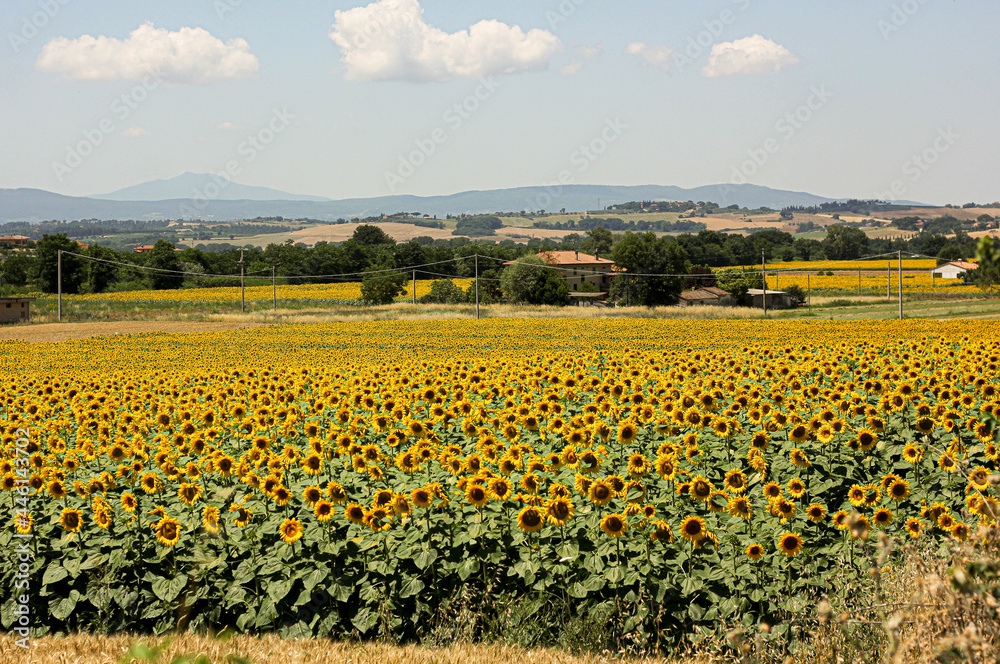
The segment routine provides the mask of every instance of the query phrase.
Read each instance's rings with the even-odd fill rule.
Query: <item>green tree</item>
[[[52,235],[46,235],[37,243],[36,252],[36,270],[35,279],[39,286],[44,292],[53,293],[58,291],[58,251],[80,253],[80,247],[75,241],[68,239],[64,233]],[[83,260],[74,255],[63,253],[62,258],[62,289],[64,293],[74,294],[79,292],[86,276]]]
[[[388,245],[395,245],[396,241],[382,229],[377,226],[368,224],[362,224],[357,227],[352,235],[352,239],[359,244],[365,246]]]
[[[739,268],[723,268],[716,273],[717,282],[718,286],[732,295],[738,304],[745,304],[748,290],[752,288],[763,288],[763,278],[761,273],[757,271],[747,272]]]
[[[614,238],[613,233],[602,226],[598,226],[586,232],[587,237],[583,242],[581,246],[581,250],[587,253],[598,256],[602,255],[607,256],[611,254],[614,242]]]
[[[986,236],[980,239],[977,250],[978,267],[975,271],[974,279],[976,284],[984,290],[1000,283],[1000,242],[996,242],[991,236]]]
[[[89,257],[103,260],[89,261],[87,267],[87,286],[89,291],[93,293],[103,292],[118,280],[118,266],[101,261],[116,261],[120,260],[118,253],[109,248],[94,243],[86,252]]]
[[[148,252],[146,264],[157,271],[149,272],[149,279],[154,290],[181,288],[185,277],[181,273],[181,263],[173,244],[161,239],[156,242],[152,249]]]
[[[658,237],[652,232],[638,234],[627,232],[615,246],[612,255],[615,265],[626,271],[612,280],[612,293],[617,296],[628,295],[629,303],[645,306],[675,305],[683,286],[683,276],[690,272],[685,250],[676,240]]]
[[[18,253],[2,258],[0,265],[0,279],[5,285],[21,287],[27,284],[35,263],[34,259],[26,254]]]
[[[370,271],[365,273],[361,286],[362,301],[367,304],[376,305],[385,305],[393,303],[399,295],[405,294],[408,281],[406,274],[401,272],[384,272],[387,268],[383,266],[376,266]]]
[[[451,304],[466,302],[466,294],[460,287],[456,285],[449,279],[435,280],[431,285],[430,292],[420,298],[420,303]]]
[[[869,242],[868,236],[859,229],[834,224],[827,227],[827,235],[822,244],[828,258],[832,260],[850,260],[860,258],[868,248]]]
[[[515,304],[560,305],[568,304],[569,287],[565,280],[540,257],[535,254],[519,258],[502,272],[500,286],[504,296],[508,301]]]

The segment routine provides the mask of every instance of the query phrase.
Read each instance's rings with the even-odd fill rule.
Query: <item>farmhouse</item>
[[[763,308],[766,297],[766,304],[768,309],[787,309],[792,307],[791,298],[787,292],[775,290],[749,289],[747,293],[748,297],[752,299],[752,307],[757,308]]]
[[[0,324],[7,324],[30,321],[30,302],[35,300],[35,298],[19,297],[5,297],[0,299]]]
[[[610,286],[610,278],[608,273],[617,271],[612,260],[606,259],[576,251],[543,251],[539,255],[550,267],[557,268],[558,272],[568,284],[571,291],[583,291],[583,283],[589,283],[599,291],[606,293]],[[512,265],[513,261],[509,261],[504,265]]]
[[[154,245],[142,245],[134,248],[134,253],[147,253],[153,250]]]
[[[932,278],[953,279],[961,278],[966,272],[977,268],[977,264],[960,261],[952,261],[937,267],[931,270]]]
[[[679,306],[707,305],[710,306],[734,306],[735,302],[732,296],[726,291],[720,288],[712,286],[695,289],[685,290],[679,294]]]
[[[9,236],[0,236],[0,245],[5,243],[13,245],[15,247],[26,247],[30,237],[19,235],[11,235]]]

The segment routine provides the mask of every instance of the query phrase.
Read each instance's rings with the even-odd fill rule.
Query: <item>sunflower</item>
[[[60,519],[60,523],[64,529],[70,532],[78,532],[81,530],[83,523],[83,512],[79,510],[70,508],[64,508],[61,513]]]
[[[234,523],[238,528],[242,528],[248,525],[252,517],[252,510],[242,505],[234,504],[230,506],[229,511],[236,513],[236,517]]]
[[[832,520],[835,527],[839,530],[846,530],[849,526],[849,514],[844,510],[839,510],[833,515]]]
[[[793,448],[789,455],[791,463],[796,467],[805,468],[811,467],[811,463],[806,454],[800,448]]]
[[[911,442],[904,446],[902,456],[905,461],[911,464],[918,464],[923,458],[924,451],[920,446]]]
[[[796,504],[782,497],[770,502],[770,512],[775,516],[780,518],[782,523],[786,522],[793,518],[796,513]]]
[[[704,520],[699,517],[693,516],[688,516],[681,522],[680,529],[680,535],[694,544],[698,542],[705,537],[706,529]]]
[[[15,515],[15,529],[17,534],[24,535],[30,534],[33,529],[34,520],[31,514],[23,511],[18,511]]]
[[[47,485],[46,489],[51,497],[55,499],[64,499],[68,493],[63,482],[59,480],[52,480]]]
[[[865,487],[855,484],[850,489],[848,493],[848,500],[854,507],[859,508],[865,504],[866,492]]]
[[[219,522],[220,516],[220,512],[218,508],[213,506],[207,506],[203,509],[202,518],[202,523],[207,533],[213,534],[219,531],[220,527]]]
[[[780,497],[782,492],[780,485],[774,482],[771,482],[763,486],[763,495],[769,500],[773,500]]]
[[[556,497],[549,501],[546,514],[549,521],[553,524],[559,526],[564,526],[575,513],[573,502],[566,497]]]
[[[960,541],[966,541],[970,533],[969,526],[963,522],[957,522],[952,526],[950,530],[952,537]]]
[[[870,525],[867,517],[856,512],[849,517],[848,521],[851,537],[855,539],[867,540],[869,535]]]
[[[181,483],[178,491],[178,495],[183,503],[189,505],[193,505],[201,495],[201,489],[197,484],[187,483]]]
[[[979,466],[971,471],[968,476],[970,485],[975,489],[980,492],[986,491],[989,485],[990,471],[983,466]]]
[[[156,494],[162,489],[162,482],[159,477],[159,476],[153,473],[145,473],[140,480],[140,485],[144,492],[148,494]]]
[[[726,490],[732,493],[743,493],[747,487],[747,478],[745,473],[738,469],[732,469],[726,473],[724,483]]]
[[[675,457],[666,455],[660,455],[657,459],[654,465],[656,472],[662,479],[670,481],[674,480],[677,474],[676,459]]]
[[[323,459],[319,454],[311,453],[300,460],[300,465],[305,473],[312,476],[318,475],[322,472],[323,466]]]
[[[778,550],[784,555],[790,558],[795,556],[802,551],[804,545],[804,541],[800,535],[796,533],[786,531],[779,539]]]
[[[808,439],[809,435],[809,431],[806,426],[799,424],[792,429],[788,434],[790,439],[797,444],[801,443]]]
[[[279,533],[282,540],[287,544],[291,544],[301,539],[303,532],[302,524],[298,519],[290,518],[286,518],[279,527]]]
[[[749,520],[752,518],[752,510],[749,498],[742,496],[734,496],[728,500],[727,508],[731,516]]]
[[[650,538],[655,541],[672,542],[674,538],[673,534],[668,523],[661,520],[655,520],[651,522],[653,531],[650,535]]]
[[[813,522],[820,522],[826,517],[826,509],[823,505],[817,504],[812,504],[806,508],[805,512],[808,519]]]
[[[604,480],[596,480],[588,486],[587,495],[589,500],[596,505],[600,506],[604,506],[610,503],[613,498],[615,493],[610,484]]]
[[[956,522],[955,518],[948,512],[944,512],[938,516],[937,521],[937,526],[941,529],[946,531],[950,531]]]
[[[887,496],[893,501],[900,502],[906,499],[910,496],[910,487],[908,481],[901,479],[896,479],[890,483],[887,489]]]
[[[345,518],[348,522],[356,524],[361,524],[365,522],[366,514],[364,508],[361,504],[354,502],[356,503],[349,503],[345,508]]]
[[[314,514],[319,522],[324,522],[328,521],[334,516],[334,504],[329,501],[324,499],[319,499],[313,507]]]
[[[600,522],[600,528],[608,537],[618,538],[622,536],[628,528],[626,519],[622,514],[612,513],[604,516]]]
[[[465,493],[465,498],[467,502],[476,507],[479,508],[485,505],[489,502],[489,492],[482,486],[474,484],[470,484]]]
[[[513,488],[509,480],[505,478],[491,478],[488,484],[488,488],[494,499],[502,502],[508,500],[511,496],[513,492]]]
[[[525,532],[538,532],[544,524],[544,518],[542,513],[537,506],[527,505],[517,514],[517,522],[518,528]]]
[[[128,513],[132,513],[138,508],[138,502],[135,496],[129,492],[125,492],[120,498],[121,507]]]
[[[650,464],[647,458],[642,453],[633,453],[628,458],[627,469],[629,474],[633,477],[643,477],[649,474],[650,468]]]
[[[905,522],[905,529],[911,538],[917,538],[921,536],[923,532],[923,523],[919,518],[911,517]]]
[[[797,499],[802,497],[806,491],[806,487],[802,480],[797,478],[793,478],[788,483],[788,491],[790,496]]]
[[[713,485],[704,476],[698,475],[691,480],[690,490],[690,494],[693,499],[705,502],[710,500],[714,489]]]
[[[760,544],[752,543],[746,547],[745,552],[746,555],[750,560],[755,562],[760,560],[764,554],[764,548]]]
[[[171,547],[177,544],[180,538],[182,528],[179,522],[175,519],[168,517],[163,517],[155,524],[156,539],[164,546]]]

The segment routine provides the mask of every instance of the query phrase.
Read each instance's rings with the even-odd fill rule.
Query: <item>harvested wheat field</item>
[[[5,340],[25,341],[33,343],[46,342],[57,342],[101,336],[124,336],[154,332],[179,333],[225,331],[253,327],[259,324],[251,322],[210,322],[161,320],[163,321],[130,321],[126,322],[114,321],[105,322],[53,323],[0,327],[0,341]]]

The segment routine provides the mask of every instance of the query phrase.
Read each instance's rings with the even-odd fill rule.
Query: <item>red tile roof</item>
[[[555,251],[543,252],[539,254],[549,265],[565,266],[602,264],[613,265],[614,261],[575,251],[565,250],[567,251]]]

